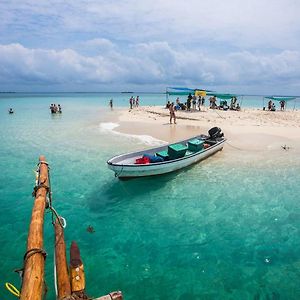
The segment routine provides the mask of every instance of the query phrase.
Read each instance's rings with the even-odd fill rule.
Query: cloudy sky
[[[72,0],[68,1],[50,0],[0,0],[0,90],[29,91],[164,91],[167,86],[183,86],[215,89],[221,92],[230,92],[260,94],[279,94],[300,95],[300,0],[184,0],[144,0],[138,1],[112,0]]]

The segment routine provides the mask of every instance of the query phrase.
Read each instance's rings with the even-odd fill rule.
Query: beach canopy
[[[218,98],[225,100],[230,99],[234,97],[237,97],[237,95],[231,94],[224,94],[214,93],[210,93],[208,94],[213,95],[217,97]]]
[[[295,100],[296,98],[297,97],[287,96],[269,96],[265,97],[265,98],[276,101],[286,101]]]
[[[196,89],[181,87],[167,87],[166,94],[169,95],[185,95],[194,94],[197,96],[203,96],[203,97],[207,95],[207,92],[211,92],[204,89]]]

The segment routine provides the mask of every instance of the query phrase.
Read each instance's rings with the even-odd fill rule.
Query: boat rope
[[[56,265],[56,261],[55,248],[54,249],[53,259],[54,275],[54,283],[55,291],[56,299],[58,298],[58,294],[57,279]]]
[[[115,172],[115,177],[119,177],[121,174],[123,170],[124,166],[122,163],[122,167],[119,173]]]
[[[246,149],[243,149],[235,146],[231,144],[227,141],[225,141],[226,144],[235,149],[242,151],[246,151]]]
[[[24,267],[26,263],[29,258],[34,255],[38,253],[40,253],[44,258],[45,260],[47,255],[47,254],[45,250],[41,248],[34,248],[27,250],[24,255],[23,259],[24,263]]]
[[[33,248],[28,250],[27,250],[24,255],[23,260],[23,264],[22,268],[16,269],[15,268],[14,272],[18,273],[21,279],[21,287],[23,283],[23,277],[24,273],[25,265],[28,259],[32,256],[36,254],[41,254],[43,257],[45,261],[47,256],[47,255],[46,251],[42,248]]]
[[[10,293],[19,298],[20,296],[20,292],[13,284],[9,283],[6,282],[5,285],[6,288]]]
[[[217,111],[217,109],[213,109],[213,111],[215,111],[218,115],[220,118],[225,119],[226,119],[226,118],[220,115]]]
[[[37,170],[36,171],[36,181],[35,186],[33,191],[33,195],[35,198],[37,191],[41,188],[45,188],[47,193],[46,204],[46,208],[50,210],[52,213],[52,223],[54,226],[54,215],[62,228],[66,228],[66,221],[63,217],[59,215],[55,209],[52,204],[52,194],[51,185],[50,168],[49,163],[45,161],[40,161],[37,166],[38,166]],[[40,182],[40,166],[42,163],[47,165],[48,173],[48,186],[45,184]]]

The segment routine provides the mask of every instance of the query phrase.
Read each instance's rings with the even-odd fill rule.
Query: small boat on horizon
[[[210,156],[223,149],[224,143],[226,140],[220,128],[214,127],[208,131],[208,135],[203,134],[175,143],[162,146],[141,151],[124,154],[113,157],[107,161],[108,168],[115,172],[115,176],[119,178],[129,178],[159,175],[175,171],[186,167],[205,159]]]

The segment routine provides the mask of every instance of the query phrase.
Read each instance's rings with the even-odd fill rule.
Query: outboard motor
[[[224,137],[224,132],[223,134],[221,128],[217,127],[215,127],[211,128],[208,132],[210,137],[210,139],[215,139]]]

